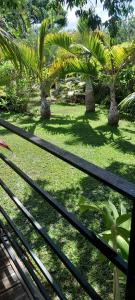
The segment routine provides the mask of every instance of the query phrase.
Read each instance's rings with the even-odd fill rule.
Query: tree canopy
[[[102,3],[103,7],[104,10],[105,8],[108,12],[109,19],[105,22],[105,25],[108,29],[111,36],[111,37],[115,37],[118,31],[119,27],[119,21],[124,18],[126,17],[133,12],[132,0],[99,0],[95,0],[95,4],[98,4],[99,1]],[[81,7],[85,4],[89,4],[90,7],[88,8],[87,15],[91,21],[100,23],[99,22],[99,18],[96,14],[93,18],[91,1],[85,0],[65,0],[67,1],[62,0],[58,1],[56,0],[55,3],[61,2],[62,4],[65,3],[71,8],[74,6],[80,7],[79,14],[82,15],[86,15],[86,11]]]
[[[1,27],[8,31],[9,26],[10,28],[10,32],[15,36],[19,36],[23,39],[25,37],[28,30],[32,24],[36,23],[40,23],[47,17],[51,15],[55,20],[55,23],[59,26],[65,26],[66,24],[66,12],[60,3],[54,6],[52,1],[42,0],[43,1],[37,0],[30,0],[32,1],[24,0],[25,1],[19,0],[12,0],[10,1],[6,0],[6,2],[2,0],[0,0],[1,14]]]

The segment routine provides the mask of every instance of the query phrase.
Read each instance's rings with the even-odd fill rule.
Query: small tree
[[[106,61],[104,65],[103,64],[104,77],[107,84],[110,90],[110,107],[108,117],[108,124],[113,126],[117,126],[119,122],[119,113],[116,100],[115,90],[115,86],[117,78],[119,72],[122,68],[128,56],[128,53],[125,48],[121,45],[111,45],[111,40],[108,36],[106,39],[105,47],[104,45],[104,50]]]
[[[39,31],[39,33],[36,45],[32,48],[25,45],[24,44],[20,45],[21,52],[23,59],[25,62],[30,71],[38,78],[40,85],[41,107],[40,111],[41,113],[41,117],[44,118],[50,118],[51,114],[50,107],[50,103],[47,98],[49,98],[51,85],[53,84],[55,76],[54,77],[55,73],[50,75],[50,70],[52,63],[54,63],[56,55],[56,51],[55,47],[49,47],[47,42],[48,38],[48,36],[51,36],[50,31],[56,31],[56,28],[53,27],[53,22],[48,19],[45,19],[41,24]],[[59,33],[55,33],[57,37],[57,35]]]
[[[68,74],[80,74],[85,78],[86,82],[86,90],[85,96],[86,112],[95,111],[95,102],[92,82],[94,78],[98,76],[99,71],[104,63],[105,63],[104,48],[100,40],[94,31],[90,33],[86,32],[81,35],[81,42],[77,43],[77,42],[73,40],[72,36],[71,36],[66,33],[60,33],[56,34],[48,35],[48,39],[46,39],[47,43],[51,45],[57,45],[60,49],[64,49],[64,52],[60,52],[59,59],[54,64],[52,69],[52,73],[57,73],[57,78],[64,78]]]

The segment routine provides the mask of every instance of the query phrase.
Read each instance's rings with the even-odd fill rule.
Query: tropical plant
[[[119,103],[119,107],[122,112],[123,110],[123,112],[128,114],[132,117],[134,117],[135,113],[135,92],[134,92],[130,94]]]
[[[4,57],[3,56],[3,54],[5,58],[13,62],[13,63],[17,70],[18,69],[23,69],[25,65],[20,52],[19,48],[17,44],[11,35],[4,30],[0,27],[0,56]]]
[[[134,45],[130,44],[126,44],[114,45],[112,44],[112,40],[109,36],[99,32],[98,35],[104,45],[105,64],[102,65],[103,69],[103,71],[101,75],[101,77],[104,82],[108,87],[110,91],[110,107],[108,117],[108,124],[113,126],[117,126],[119,122],[119,113],[117,104],[116,99],[116,85],[118,76],[121,71],[123,67],[125,67],[128,61],[134,50]]]
[[[128,56],[128,53],[122,45],[117,45],[111,46],[111,42],[110,40],[105,49],[106,62],[104,66],[103,67],[105,78],[106,83],[108,86],[110,90],[110,107],[108,117],[108,121],[109,125],[116,126],[118,125],[119,121],[119,113],[116,100],[115,88],[117,77],[125,62]]]
[[[54,63],[56,54],[56,47],[50,47],[48,44],[48,39],[52,39],[52,33],[49,33],[54,31],[56,33],[53,35],[57,36],[56,29],[50,19],[45,19],[41,24],[38,37],[37,42],[34,48],[29,47],[23,44],[20,44],[21,54],[27,66],[38,79],[40,84],[41,102],[41,117],[44,118],[50,118],[51,114],[50,107],[50,102],[48,99],[50,95],[50,90],[51,86],[55,80],[55,72],[51,73],[50,70],[52,71],[52,63]]]
[[[6,100],[6,109],[11,111],[23,113],[27,112],[28,104],[30,100],[31,94],[31,84],[30,79],[32,79],[25,75],[24,78],[21,75],[20,77],[18,76],[15,80],[11,80],[7,83],[9,84],[5,86]]]
[[[93,91],[92,80],[99,75],[108,87],[110,91],[110,107],[108,117],[108,123],[113,126],[117,126],[119,121],[119,112],[117,106],[115,91],[116,81],[120,71],[125,65],[131,53],[132,49],[132,45],[112,45],[112,41],[110,37],[101,32],[97,31],[90,32],[86,31],[81,36],[81,41],[78,43],[73,40],[71,34],[70,36],[65,33],[58,33],[57,35],[53,34],[47,38],[47,43],[55,45],[65,50],[60,54],[61,56],[56,64],[55,62],[54,68],[59,75],[60,76],[68,74],[76,73],[81,74],[85,76],[86,82],[86,96],[85,100],[86,104],[86,112],[95,110],[95,103]]]
[[[131,221],[131,220],[129,212],[128,214],[125,207],[123,203],[120,204],[120,209],[118,210],[114,204],[110,201],[106,203],[101,207],[98,206],[90,203],[86,204],[85,199],[82,198],[79,203],[79,205],[81,213],[83,213],[90,210],[93,210],[102,214],[103,222],[104,220],[105,231],[102,232],[98,235],[105,240],[109,246],[113,248],[116,252],[120,253],[124,260],[128,261],[129,244]],[[113,266],[113,300],[119,300],[121,299],[120,292],[120,280],[123,276],[121,272],[116,268],[118,267]],[[100,258],[103,259],[103,257]]]
[[[95,110],[95,102],[93,93],[93,89],[92,82],[93,78],[97,77],[102,65],[101,64],[105,63],[104,48],[101,42],[95,33],[91,32],[91,33],[86,32],[82,36],[79,43],[75,42],[71,36],[66,33],[61,33],[49,35],[46,41],[48,44],[55,45],[62,49],[59,54],[59,58],[52,67],[52,72],[57,73],[58,78],[62,78],[68,74],[80,74],[85,78],[86,82],[86,91],[85,98],[86,108],[86,112],[90,112]]]

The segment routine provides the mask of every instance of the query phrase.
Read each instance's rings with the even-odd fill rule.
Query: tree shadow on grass
[[[104,284],[106,276],[106,272],[109,273],[109,268],[107,262],[102,268],[97,254],[92,246],[59,214],[44,200],[34,191],[32,190],[29,195],[24,195],[24,204],[40,224],[56,243],[59,247],[79,269],[81,273],[85,276],[90,283],[97,286],[104,298],[104,299],[109,300],[104,296],[108,289]],[[55,192],[50,190],[50,194],[69,210],[75,213],[77,217],[85,226],[98,232],[100,232],[102,225],[102,220],[99,214],[89,211],[81,215],[76,203],[82,196],[91,201],[98,204],[100,200],[104,201],[103,196],[105,192],[103,192],[103,186],[95,180],[87,176],[81,180],[79,190],[72,186],[68,188],[58,190]],[[25,224],[20,212],[19,211],[14,220],[17,225],[23,230],[23,232],[39,255],[42,260],[53,275],[56,281],[59,282],[64,291],[71,294],[71,299],[90,299],[83,296],[83,292],[69,273],[63,266],[59,259],[54,254],[39,235],[35,234],[31,226],[26,221]],[[46,184],[46,181],[36,180],[38,185],[44,188]],[[106,192],[106,198],[109,196],[109,188]],[[97,277],[97,266],[100,270],[100,271]],[[107,280],[109,276],[107,273]]]
[[[58,134],[71,135],[71,137],[67,142],[66,140],[66,144],[72,145],[73,144],[80,143],[80,142],[86,145],[96,146],[100,146],[107,142],[105,135],[103,135],[101,131],[99,133],[92,128],[90,124],[90,120],[98,119],[99,112],[95,113],[93,113],[85,115],[80,116],[76,118],[75,119],[69,116],[68,115],[63,118],[63,116],[53,115],[51,119],[43,121],[44,120],[38,119],[38,120],[30,118],[29,116],[23,116],[23,117],[19,119],[18,124],[20,124],[22,128],[34,134],[37,127],[38,125],[42,128],[47,132],[57,135]],[[16,119],[14,119],[15,123]]]
[[[121,152],[126,153],[135,154],[135,144],[133,144],[130,142],[126,140],[122,139],[116,142],[118,143],[115,143],[115,148],[120,150]]]
[[[133,144],[129,141],[125,139],[119,128],[112,128],[111,126],[107,125],[97,126],[96,129],[101,135],[106,137],[107,143],[113,143],[113,147],[120,150],[121,152],[128,153],[126,152],[133,154],[131,153],[135,154],[135,144]]]
[[[91,126],[90,120],[98,120],[100,111],[97,112],[84,115],[74,118],[69,115],[65,116],[56,115],[52,115],[52,118],[49,120],[42,120],[39,118],[32,118],[31,116],[23,115],[13,115],[13,122],[17,122],[17,124],[27,131],[31,132],[33,135],[35,132],[37,127],[43,128],[45,131],[54,135],[60,134],[65,135],[69,135],[69,139],[66,139],[65,144],[68,145],[74,145],[79,143],[96,147],[99,147],[103,145],[112,143],[113,147],[118,148],[122,152],[135,153],[135,146],[131,142],[126,140],[122,134],[121,129],[117,128],[113,128],[107,124],[95,127]],[[4,129],[1,129],[0,134],[3,135],[10,133],[10,132]],[[8,121],[8,115],[7,118]]]
[[[117,137],[117,139],[121,139],[122,137],[122,135],[120,129],[118,127],[114,127],[107,125],[109,124],[106,124],[99,126],[95,128],[99,133],[105,136],[106,136],[107,140],[111,142],[115,141],[115,137]]]
[[[65,144],[72,145],[76,144],[81,143],[85,145],[95,146],[99,146],[103,145],[108,142],[107,141],[106,137],[101,133],[99,133],[93,128],[92,127],[89,122],[88,122],[86,118],[84,123],[84,120],[79,120],[79,121],[74,123],[71,128],[70,130],[71,136],[68,141],[65,142]]]
[[[132,164],[115,161],[110,164],[110,166],[106,169],[113,172],[114,172],[114,173],[119,175],[126,179],[127,181],[131,181],[131,182],[135,183],[135,166]]]
[[[122,128],[122,131],[127,132],[133,134],[135,134],[135,129],[133,130],[132,130],[128,128]]]

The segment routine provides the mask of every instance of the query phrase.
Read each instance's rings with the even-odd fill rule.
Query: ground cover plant
[[[41,121],[38,114],[29,115],[23,114],[2,113],[2,117],[6,120],[47,140],[88,160],[89,161],[123,176],[130,181],[135,181],[134,169],[135,165],[134,156],[135,143],[134,128],[134,122],[126,120],[121,120],[120,125],[117,129],[111,129],[106,123],[106,118],[107,112],[103,107],[101,111],[97,105],[96,112],[86,116],[83,115],[84,105],[74,105],[58,104],[52,106],[52,118],[47,121]],[[93,230],[97,233],[101,233],[105,229],[101,213],[93,212],[89,211],[82,214],[79,207],[79,202],[82,198],[87,203],[95,204],[102,207],[105,202],[111,200],[119,209],[119,204],[122,200],[129,209],[130,206],[123,197],[100,184],[95,180],[85,175],[57,159],[25,141],[1,128],[0,133],[1,138],[11,147],[13,154],[7,151],[6,155],[10,158],[41,186],[51,193],[61,203],[68,209],[74,213],[88,228]],[[54,240],[71,260],[80,270],[101,295],[106,300],[112,298],[112,271],[107,261],[101,262],[98,252],[90,245],[58,214],[42,199],[25,184],[19,177],[1,162],[1,176],[11,189],[26,206]],[[55,278],[60,284],[68,299],[88,299],[76,282],[48,247],[44,243],[40,237],[36,234],[26,220],[1,189],[1,204],[13,219],[14,221],[27,237],[34,250],[39,256]],[[49,288],[49,293],[52,293],[52,299],[57,299]],[[120,287],[123,293],[123,282]],[[106,279],[106,285],[103,284]]]

